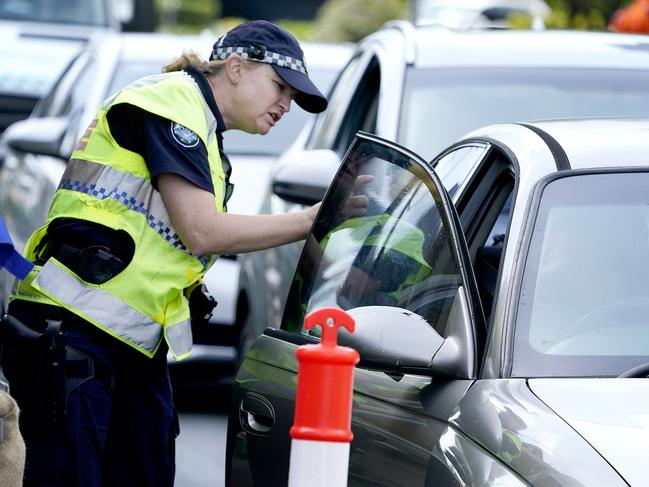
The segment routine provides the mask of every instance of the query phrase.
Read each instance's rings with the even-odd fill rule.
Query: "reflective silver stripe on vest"
[[[188,354],[191,352],[193,339],[192,340],[191,319],[186,320],[181,322],[164,328],[164,334],[170,350],[174,357],[175,358],[181,357]]]
[[[162,325],[127,305],[119,299],[104,290],[86,286],[52,262],[48,260],[33,282],[52,297],[77,310],[92,320],[101,324],[129,342],[136,345],[152,354],[158,345],[162,335]],[[191,342],[191,329],[189,339]],[[182,342],[187,339],[183,337]]]
[[[123,172],[106,165],[78,159],[71,159],[68,165],[59,185],[59,189],[81,192],[101,200],[112,199],[122,204],[128,209],[145,216],[148,224],[162,238],[173,247],[191,255],[190,251],[183,243],[174,228],[163,201],[159,192],[155,190],[149,181],[127,172]],[[204,267],[210,258],[204,256],[195,256]]]

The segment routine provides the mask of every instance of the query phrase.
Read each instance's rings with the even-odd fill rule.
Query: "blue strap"
[[[0,269],[4,268],[19,279],[24,279],[34,267],[34,264],[23,257],[16,251],[3,219],[0,216]]]

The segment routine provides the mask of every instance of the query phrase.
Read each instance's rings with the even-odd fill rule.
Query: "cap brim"
[[[271,65],[277,74],[288,84],[298,92],[295,98],[295,102],[303,109],[312,113],[319,113],[323,111],[327,108],[328,103],[326,98],[306,75],[286,67],[281,67],[273,64]]]

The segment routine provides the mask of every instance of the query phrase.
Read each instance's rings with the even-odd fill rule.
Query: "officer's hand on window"
[[[369,198],[364,194],[358,194],[362,187],[373,182],[374,178],[372,175],[365,174],[357,176],[351,192],[345,201],[342,211],[343,220],[354,217],[366,216],[369,205]]]

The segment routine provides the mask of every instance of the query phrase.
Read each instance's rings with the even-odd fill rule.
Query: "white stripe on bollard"
[[[350,444],[346,442],[331,442],[293,439],[291,446],[289,480],[288,487],[346,487],[347,479]]]

